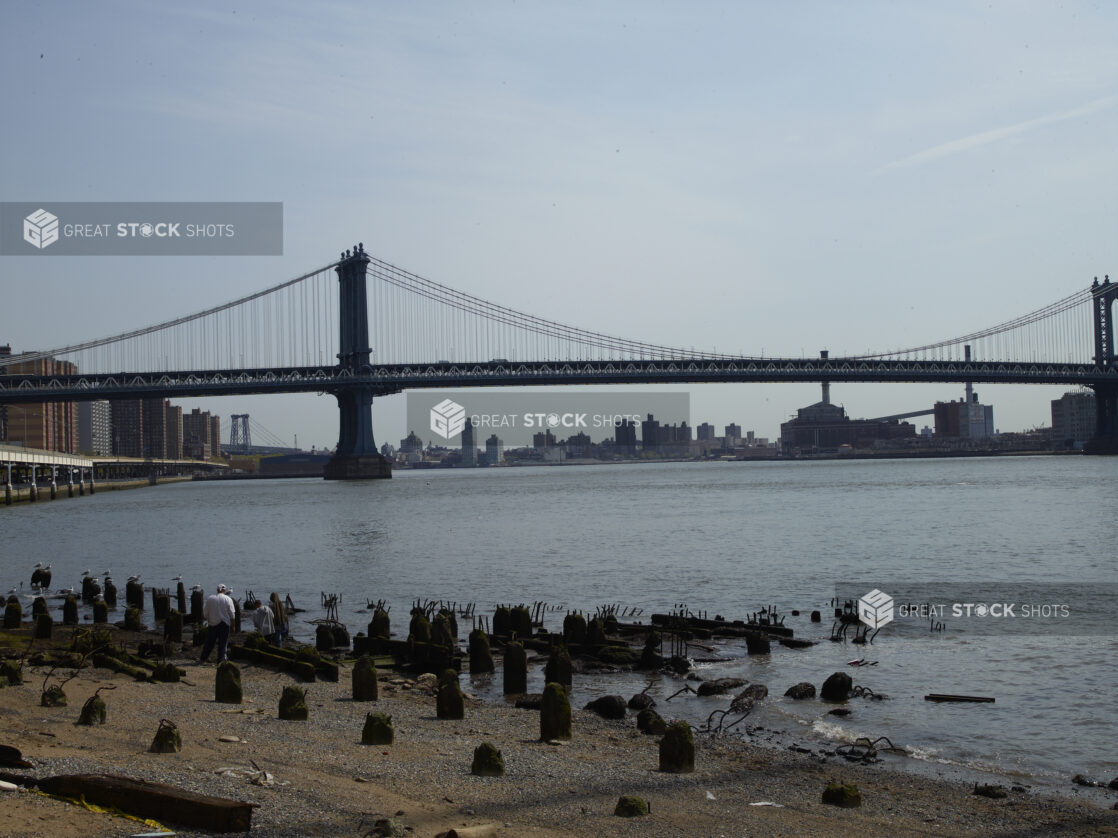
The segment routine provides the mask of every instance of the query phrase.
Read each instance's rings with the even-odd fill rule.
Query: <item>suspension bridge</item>
[[[163,323],[88,342],[15,356],[0,373],[0,403],[215,396],[239,394],[325,392],[339,399],[340,441],[327,478],[342,479],[390,476],[390,470],[375,448],[371,418],[372,399],[411,389],[549,385],[768,382],[948,382],[1046,384],[1088,387],[1095,391],[1099,438],[1112,448],[1118,445],[1118,358],[1115,354],[1113,312],[1118,286],[1106,278],[1038,310],[970,334],[905,349],[841,357],[779,358],[703,352],[625,339],[554,322],[490,302],[417,275],[368,254],[360,244],[331,264],[223,305]]]

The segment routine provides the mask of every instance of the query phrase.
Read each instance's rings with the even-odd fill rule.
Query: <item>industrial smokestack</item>
[[[822,392],[822,403],[830,405],[830,382],[825,380],[821,384]],[[823,349],[820,353],[820,358],[825,361],[829,356],[829,351]]]
[[[973,386],[972,382],[968,380],[965,386],[965,392],[966,396],[965,400],[967,404],[972,403],[975,399],[973,391]],[[969,363],[971,360],[971,345],[964,345],[965,358],[965,362]]]

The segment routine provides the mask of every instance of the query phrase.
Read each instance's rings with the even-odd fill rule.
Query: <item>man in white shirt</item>
[[[208,629],[199,662],[206,663],[216,641],[218,649],[217,656],[218,663],[227,660],[227,648],[232,626],[235,620],[235,607],[232,599],[228,596],[226,586],[219,584],[216,593],[206,599],[203,610],[203,616],[207,622]]]

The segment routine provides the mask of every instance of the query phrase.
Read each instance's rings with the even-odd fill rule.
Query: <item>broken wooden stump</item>
[[[822,796],[822,803],[845,808],[856,808],[862,805],[862,797],[857,786],[852,783],[843,784],[831,781],[824,790]]]
[[[50,640],[52,635],[53,621],[49,614],[45,613],[41,613],[36,617],[34,635],[34,639],[41,639]]]
[[[149,751],[153,753],[173,753],[181,751],[181,735],[177,727],[167,719],[162,719],[154,737]]]
[[[106,706],[104,700],[100,698],[99,693],[104,687],[97,690],[83,705],[78,718],[77,725],[91,726],[105,723],[106,713]]]
[[[38,783],[39,789],[50,794],[75,798],[83,798],[89,803],[119,810],[131,815],[192,827],[216,833],[247,832],[251,829],[252,810],[257,804],[197,794],[168,785],[112,775],[68,775],[43,778]]]
[[[690,725],[684,721],[676,721],[671,724],[659,744],[659,771],[673,773],[689,773],[694,771],[695,757],[695,749],[693,735]]]
[[[569,652],[565,646],[560,645],[553,648],[545,668],[545,682],[555,682],[561,684],[567,691],[571,688],[573,680],[573,664]]]
[[[505,695],[513,695],[527,692],[527,657],[522,643],[512,642],[506,645],[504,653],[503,689]]]
[[[166,641],[176,643],[181,643],[183,635],[183,615],[178,609],[171,609],[168,614],[164,626],[164,637]]]
[[[503,776],[505,772],[505,765],[501,751],[489,742],[484,742],[475,749],[471,767],[471,773],[476,776],[499,777]]]
[[[475,675],[495,672],[495,666],[487,635],[479,628],[470,633],[469,638],[470,674]]]
[[[22,617],[22,608],[18,600],[14,601],[10,598],[6,605],[5,610],[3,626],[6,629],[17,629],[21,627]]]
[[[378,692],[377,671],[372,658],[366,655],[359,658],[356,662],[352,671],[352,701],[378,701]]]
[[[239,667],[227,660],[218,664],[215,675],[215,703],[241,704],[243,700],[243,691]]]
[[[282,720],[307,720],[309,713],[305,697],[305,692],[302,688],[295,686],[285,686],[280,699],[278,713],[278,717]]]
[[[447,669],[439,679],[436,697],[436,703],[437,719],[464,720],[464,699],[460,686],[457,672],[452,669]]]
[[[362,745],[392,745],[394,741],[394,729],[391,716],[383,713],[368,713],[362,730]]]
[[[568,740],[572,738],[571,725],[571,707],[564,687],[559,682],[551,682],[546,685],[540,704],[540,736],[542,741],[563,740]]]

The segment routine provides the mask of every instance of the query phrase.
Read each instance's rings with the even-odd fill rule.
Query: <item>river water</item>
[[[173,587],[176,574],[211,591],[218,582],[263,596],[275,589],[309,608],[303,619],[321,617],[320,592],[341,594],[340,616],[354,634],[368,625],[367,600],[388,600],[395,630],[406,633],[407,610],[415,598],[474,603],[487,615],[497,603],[543,602],[588,612],[610,602],[648,615],[678,606],[741,619],[765,605],[776,606],[799,637],[821,641],[807,650],[774,646],[772,655],[748,657],[738,640],[693,652],[695,657],[723,659],[699,665],[704,677],[735,676],[768,685],[771,695],[747,721],[784,744],[834,742],[886,735],[926,766],[968,766],[1021,776],[1022,781],[1066,787],[1074,772],[1109,780],[1118,774],[1116,635],[1058,636],[1042,632],[993,636],[956,629],[942,633],[883,629],[868,646],[828,642],[836,584],[897,580],[937,583],[1047,586],[1065,583],[1103,587],[1117,583],[1118,462],[1077,456],[919,460],[645,464],[397,472],[391,481],[344,483],[304,480],[184,483],[0,510],[1,584],[26,586],[35,561],[52,561],[55,586],[80,585],[81,571],[111,572],[121,590],[126,576],[140,573],[148,586]],[[849,718],[830,716],[826,704],[782,698],[785,688],[802,680],[818,685],[837,669],[888,700],[853,699]],[[684,696],[659,705],[662,713],[702,721],[728,699]],[[643,675],[575,681],[583,697],[606,691],[639,691]],[[995,696],[995,704],[934,704],[922,698],[932,692]],[[662,700],[684,684],[666,677],[654,680],[650,693]],[[548,615],[549,628],[559,629],[563,611]],[[812,609],[824,610],[823,624],[809,623]],[[309,638],[314,626],[300,621],[295,631]],[[854,658],[877,662],[875,666],[848,667]],[[535,667],[531,688],[540,688],[542,667]],[[496,685],[474,687],[497,700]]]

